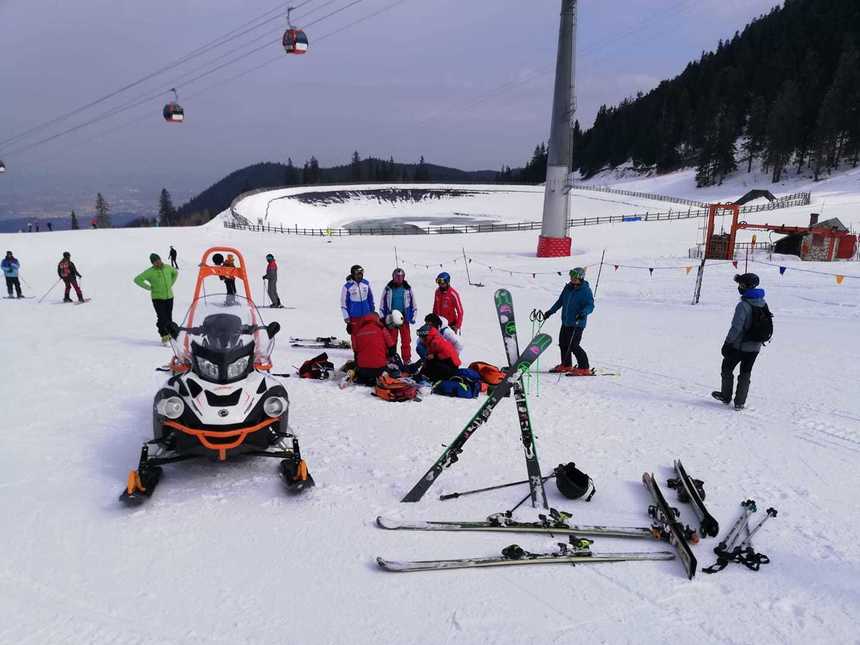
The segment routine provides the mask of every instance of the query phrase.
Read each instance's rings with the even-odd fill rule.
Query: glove
[[[346,330],[347,334],[351,335],[352,333],[352,326],[351,322],[347,321],[346,324]]]
[[[267,280],[268,279],[267,275],[265,275],[262,278],[263,280]]]
[[[721,354],[724,358],[728,358],[734,351],[734,348],[730,345],[728,343],[724,343],[724,344],[721,349]]]
[[[586,319],[586,316],[582,315],[576,316],[575,323],[575,324],[584,323]]]

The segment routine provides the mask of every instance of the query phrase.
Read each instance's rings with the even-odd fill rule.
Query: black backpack
[[[758,307],[750,305],[751,309],[751,318],[750,325],[744,336],[744,341],[759,342],[766,343],[771,340],[773,333],[773,315],[770,311],[766,303],[763,307]]]

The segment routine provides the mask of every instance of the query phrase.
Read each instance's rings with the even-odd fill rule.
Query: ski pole
[[[759,531],[767,520],[773,517],[777,517],[777,510],[771,507],[766,510],[766,515],[755,526],[749,533],[745,540],[741,543],[741,547],[751,546],[751,540],[754,534]]]
[[[42,302],[49,294],[60,282],[63,278],[58,278],[58,279],[50,288],[38,301],[38,303],[42,303]]]
[[[753,500],[748,499],[740,503],[743,509],[740,516],[731,528],[725,538],[720,544],[724,548],[729,549],[734,547],[742,531],[744,526],[748,525],[750,515],[756,511],[756,505]]]
[[[490,491],[513,486],[529,483],[529,480],[524,480],[482,488],[442,495],[440,496],[440,500],[445,501],[445,500],[454,499],[463,496],[484,492]],[[553,473],[542,478],[542,481],[546,481],[556,475]]]
[[[31,284],[30,286],[27,282],[19,272],[18,276],[20,279],[28,289],[32,289]]]

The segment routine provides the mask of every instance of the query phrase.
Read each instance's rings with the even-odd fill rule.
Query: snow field
[[[59,286],[44,300],[2,301],[5,417],[0,454],[0,504],[7,519],[0,540],[0,643],[474,643],[665,642],[667,638],[720,643],[850,642],[856,639],[860,530],[856,471],[860,447],[858,319],[860,315],[860,281],[796,272],[792,267],[859,276],[858,264],[811,264],[775,257],[788,271],[755,264],[775,317],[776,334],[755,365],[747,411],[736,413],[709,398],[719,381],[719,352],[737,297],[730,264],[708,266],[700,306],[689,306],[696,272],[683,270],[701,220],[576,229],[571,259],[535,259],[536,233],[380,238],[304,238],[224,230],[218,222],[190,229],[87,231],[2,236],[21,261],[26,293],[41,295],[56,278],[55,267],[64,249],[78,265],[90,305],[61,306]],[[681,457],[693,477],[704,479],[709,509],[726,530],[747,496],[780,512],[753,541],[773,561],[757,574],[732,564],[724,572],[687,581],[678,562],[559,566],[400,575],[378,571],[373,558],[420,559],[494,554],[513,541],[532,551],[551,549],[556,540],[525,535],[386,532],[373,526],[377,514],[419,519],[475,519],[510,507],[527,492],[524,486],[440,503],[437,495],[526,477],[513,402],[505,399],[420,503],[406,506],[398,501],[474,413],[481,402],[429,396],[421,403],[390,404],[373,398],[367,389],[290,378],[291,418],[318,486],[300,498],[284,494],[273,460],[168,465],[156,495],[138,511],[121,508],[116,499],[151,430],[151,401],[170,353],[158,344],[149,297],[131,282],[153,250],[165,256],[170,243],[180,251],[174,318],[185,315],[202,250],[219,243],[240,248],[251,267],[253,295],[261,301],[266,252],[278,258],[280,298],[295,310],[263,310],[264,318],[284,325],[273,357],[279,373],[316,353],[289,347],[288,336],[345,335],[338,307],[339,290],[350,265],[361,262],[378,298],[394,266],[394,245],[416,293],[421,318],[429,310],[439,261],[451,273],[465,305],[464,362],[505,360],[492,302],[493,290],[505,286],[513,293],[522,345],[532,331],[527,312],[552,305],[572,265],[594,265],[605,247],[607,261],[658,270],[603,267],[597,301],[582,342],[594,366],[619,369],[622,376],[574,379],[544,375],[529,384],[529,403],[544,471],[571,460],[596,479],[597,493],[591,503],[565,501],[549,481],[550,504],[572,512],[578,522],[646,526],[649,500],[639,478],[648,469],[665,485],[674,458]],[[597,538],[594,551],[663,550],[663,543]],[[712,564],[714,538],[693,548],[701,566]],[[476,288],[467,285],[460,255],[465,245]],[[696,518],[663,487],[688,524]],[[844,196],[843,223],[860,196]],[[556,346],[540,362],[545,369],[558,362]],[[349,358],[349,351],[329,350],[336,365]],[[558,338],[558,315],[542,329]],[[810,208],[784,212],[802,220]],[[589,266],[588,279],[595,286],[597,266]]]

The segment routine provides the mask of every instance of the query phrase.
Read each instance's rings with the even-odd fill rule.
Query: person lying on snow
[[[445,339],[438,329],[426,322],[418,331],[418,336],[427,351],[419,374],[430,381],[444,380],[455,375],[461,363],[459,355],[452,343]]]
[[[401,312],[394,311],[386,317],[384,324],[378,314],[373,312],[352,321],[352,341],[356,367],[354,381],[360,384],[374,386],[377,378],[390,364],[399,360],[395,351],[398,328],[403,324],[403,318]]]

